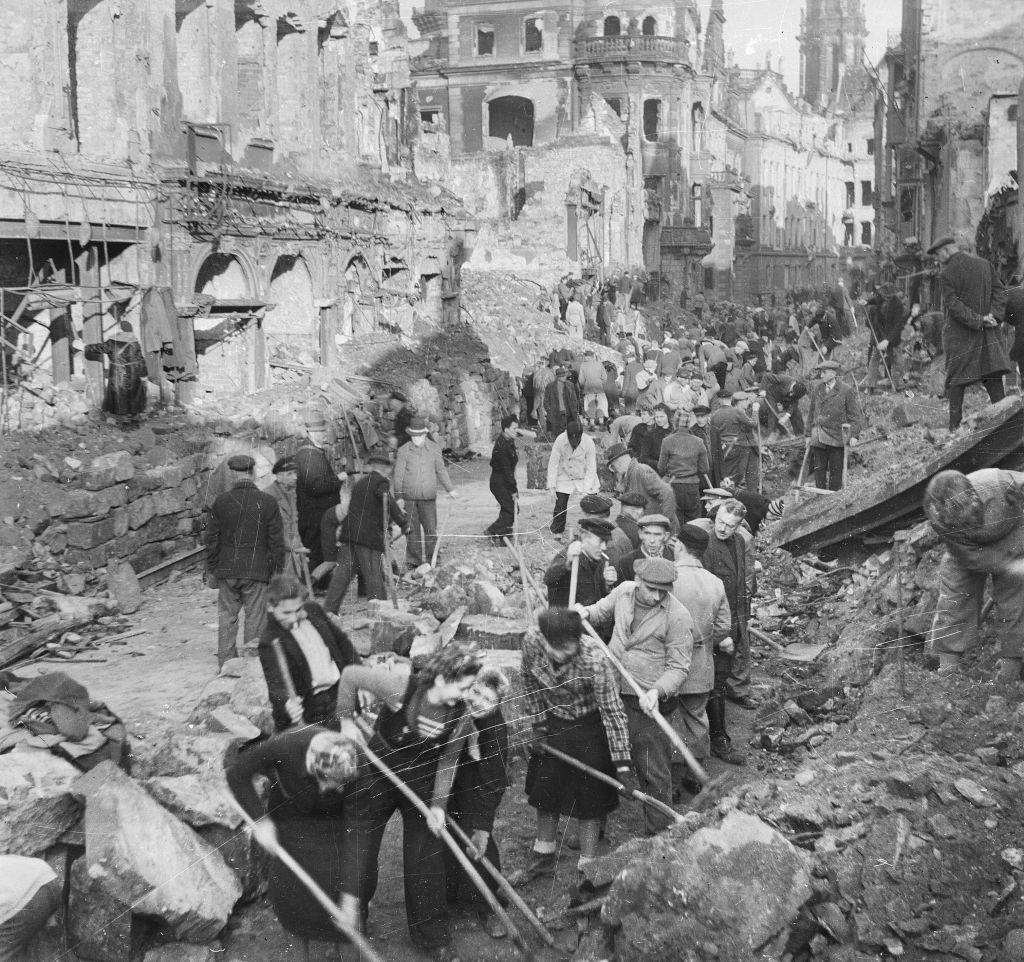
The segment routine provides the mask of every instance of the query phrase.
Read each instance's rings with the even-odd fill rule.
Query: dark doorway
[[[604,18],[603,33],[605,37],[619,36],[621,33],[621,23],[619,18],[615,16],[609,16]]]
[[[513,145],[528,147],[533,146],[534,130],[534,103],[526,98],[515,96],[505,96],[489,101],[489,136],[503,140],[511,136]]]
[[[647,36],[653,36],[657,34],[657,20],[652,16],[646,16],[642,23],[642,35]]]

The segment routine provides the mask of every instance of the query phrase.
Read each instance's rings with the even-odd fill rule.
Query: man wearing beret
[[[946,369],[946,390],[949,400],[949,428],[955,431],[961,424],[964,393],[967,387],[980,381],[994,404],[1004,397],[1003,375],[1012,370],[1008,349],[1008,339],[1001,325],[1004,315],[1006,292],[993,267],[988,261],[958,249],[953,236],[939,238],[927,252],[936,255],[940,264],[940,274],[945,321],[942,338]]]
[[[548,602],[550,607],[568,607],[573,558],[579,558],[576,601],[585,605],[592,604],[604,597],[617,580],[617,573],[605,558],[605,546],[613,531],[613,524],[608,519],[584,518],[579,522],[579,539],[572,542],[554,557],[545,572],[544,582],[548,589]]]
[[[640,561],[635,568],[636,581],[619,584],[607,597],[590,606],[576,606],[581,615],[595,625],[613,623],[609,650],[618,657],[645,694],[638,696],[623,678],[620,682],[620,696],[625,708],[629,729],[631,754],[641,789],[667,805],[672,802],[672,743],[652,717],[656,708],[667,718],[675,711],[678,693],[683,687],[690,672],[693,644],[693,623],[689,611],[671,594],[677,575],[674,563],[656,558]],[[663,813],[645,807],[645,828],[648,835],[653,835],[667,827],[669,820]]]
[[[675,546],[676,579],[672,593],[687,609],[693,621],[693,650],[689,675],[680,691],[677,710],[671,718],[672,724],[700,763],[708,757],[710,747],[707,707],[708,697],[714,685],[716,657],[727,657],[733,650],[731,612],[724,585],[720,578],[705,569],[701,560],[710,543],[710,535],[701,527],[687,523],[682,525]],[[701,786],[678,752],[673,753],[673,786],[697,795]]]
[[[677,529],[676,506],[674,493],[671,487],[659,477],[656,471],[649,466],[641,463],[633,457],[623,444],[611,445],[606,451],[606,461],[617,477],[617,491],[621,494],[635,494],[644,498],[647,514],[661,514],[668,518],[673,531]]]
[[[669,544],[671,526],[668,518],[660,514],[648,514],[641,517],[637,523],[640,540],[640,547],[622,558],[616,565],[619,582],[632,581],[635,575],[635,565],[642,560],[650,558],[659,558],[671,561],[674,560],[674,553]]]
[[[615,526],[606,549],[610,565],[617,566],[620,560],[640,547],[640,536],[638,528],[638,520],[644,515],[646,507],[646,499],[635,493],[624,493],[619,497],[620,510],[615,522]]]
[[[228,459],[227,466],[231,473],[232,487],[217,497],[212,507],[205,538],[207,553],[206,561],[208,585],[218,588],[218,663],[220,667],[236,654],[239,610],[244,610],[243,651],[254,656],[267,619],[267,590],[271,576],[282,568],[285,560],[285,547],[281,512],[273,495],[259,490],[254,479],[255,461],[251,456],[238,454]]]
[[[818,369],[822,377],[810,393],[810,401],[806,426],[810,440],[816,487],[839,491],[843,483],[843,462],[844,446],[848,440],[850,447],[855,447],[862,420],[860,405],[853,389],[838,381],[837,374],[841,366],[835,360],[819,362]]]

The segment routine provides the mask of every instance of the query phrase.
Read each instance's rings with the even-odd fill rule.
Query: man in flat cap
[[[555,380],[547,385],[544,394],[545,427],[550,437],[554,438],[564,432],[569,423],[578,421],[580,413],[580,400],[576,385],[568,381],[568,369],[562,366],[555,368]]]
[[[815,486],[839,491],[844,481],[843,475],[844,445],[855,447],[862,422],[862,414],[859,402],[853,389],[838,380],[839,363],[833,360],[823,360],[818,365],[820,380],[811,391],[806,426],[811,447]]]
[[[680,691],[678,708],[670,721],[699,763],[711,753],[707,709],[708,698],[714,685],[716,657],[728,657],[733,651],[731,611],[723,581],[702,566],[702,558],[710,543],[710,536],[706,530],[694,524],[682,524],[674,546],[676,577],[672,592],[690,613],[693,623],[693,650],[689,675]],[[674,792],[680,788],[696,795],[700,790],[700,783],[676,749],[672,762]]]
[[[981,382],[993,403],[1004,399],[1003,375],[1013,370],[1009,355],[1009,340],[1001,325],[1004,315],[1006,291],[989,261],[959,249],[953,237],[947,236],[939,239],[927,251],[939,260],[945,322],[942,337],[946,369],[946,391],[949,401],[949,428],[955,431],[961,424],[964,393],[968,386]]]
[[[283,567],[286,555],[281,514],[274,496],[258,489],[254,479],[255,461],[250,455],[237,454],[228,459],[227,465],[231,474],[232,486],[215,500],[211,510],[205,537],[207,578],[209,586],[218,588],[218,667],[236,655],[236,649],[239,611],[244,609],[243,653],[254,655],[267,618],[267,591],[270,578]]]
[[[670,486],[660,478],[654,469],[637,461],[623,444],[611,445],[606,451],[606,461],[617,477],[617,491],[621,494],[634,494],[644,497],[646,505],[646,514],[661,514],[668,518],[673,532],[678,526],[676,515],[675,496]]]
[[[617,566],[620,560],[640,547],[640,536],[637,524],[646,511],[646,500],[641,494],[627,492],[619,495],[620,510],[615,522],[615,526],[606,549],[610,565]]]
[[[398,448],[394,465],[393,480],[395,497],[402,505],[407,515],[409,529],[406,548],[406,562],[410,569],[431,561],[437,538],[437,497],[439,488],[443,487],[451,498],[458,498],[458,493],[452,483],[445,465],[440,446],[428,437],[429,427],[425,418],[416,415],[410,422],[408,428],[409,441]]]
[[[640,788],[667,805],[672,802],[672,743],[653,718],[656,708],[667,718],[676,710],[677,698],[689,675],[693,650],[693,624],[689,611],[671,594],[677,575],[672,561],[655,558],[642,560],[635,567],[636,580],[620,584],[606,597],[591,606],[576,606],[581,615],[595,625],[613,623],[609,650],[616,655],[645,693],[638,697],[623,678],[620,683],[620,697],[625,708],[629,729],[631,754]],[[645,827],[647,835],[653,835],[667,827],[670,821],[664,814],[645,807]]]
[[[272,467],[273,483],[265,490],[276,499],[281,515],[286,557],[283,573],[290,575],[302,584],[304,580],[303,565],[303,556],[308,556],[309,552],[302,543],[299,531],[296,501],[296,490],[297,475],[294,457],[287,456],[278,459]]]
[[[757,438],[758,405],[756,396],[744,391],[736,391],[731,395],[729,404],[721,406],[712,412],[709,423],[712,442],[712,464],[715,481],[729,476],[738,484],[753,490],[757,489],[760,470],[760,455]]]
[[[545,572],[544,582],[548,589],[548,604],[552,607],[568,607],[573,560],[578,558],[578,576],[575,602],[587,605],[592,604],[604,597],[617,580],[617,573],[605,558],[605,547],[613,531],[613,524],[607,519],[584,518],[578,523],[579,537],[555,555]]]
[[[307,441],[293,454],[296,476],[295,491],[298,517],[297,522],[302,544],[309,552],[308,561],[311,569],[315,569],[324,561],[321,542],[321,522],[325,511],[338,503],[340,490],[345,479],[344,473],[336,473],[330,463],[325,448],[328,438],[328,427],[325,419],[320,415],[313,415],[306,422]]]
[[[639,519],[637,523],[641,547],[621,558],[616,567],[619,582],[634,581],[635,565],[640,561],[650,558],[658,558],[672,561],[675,555],[669,544],[671,533],[671,525],[669,519],[661,514],[646,514]]]

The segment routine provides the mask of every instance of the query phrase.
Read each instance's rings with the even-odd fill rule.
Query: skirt
[[[567,764],[544,753],[531,754],[525,782],[528,803],[539,811],[587,820],[601,818],[618,808],[618,795],[615,789]],[[610,755],[605,730],[598,711],[571,721],[558,718],[549,718],[550,735],[547,740],[551,746],[608,775],[615,777],[615,770]]]
[[[345,834],[344,820],[340,815],[334,816],[286,818],[276,822],[281,845],[312,877],[330,898],[337,901],[341,895],[342,872],[342,847]],[[269,900],[283,928],[300,938],[335,943],[347,941],[334,924],[329,916],[292,872],[275,858],[271,864],[268,887]]]

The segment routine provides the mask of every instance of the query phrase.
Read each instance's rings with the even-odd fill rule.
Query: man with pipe
[[[582,518],[579,522],[579,539],[572,542],[555,556],[545,572],[544,582],[548,589],[548,602],[550,606],[568,607],[570,599],[573,565],[577,569],[575,601],[585,604],[592,604],[604,597],[618,579],[616,571],[606,560],[605,547],[613,531],[613,526],[610,521],[598,518]]]
[[[652,716],[657,709],[667,718],[676,710],[679,693],[689,676],[693,646],[693,621],[688,611],[672,594],[676,573],[674,563],[662,558],[645,558],[634,565],[635,581],[622,583],[607,597],[591,606],[577,605],[580,615],[596,626],[613,620],[614,626],[609,648],[644,690],[639,697],[624,679],[620,679],[620,697],[626,711],[630,740],[630,750],[641,790],[669,806],[672,799],[672,743]],[[670,821],[665,814],[645,806],[645,828],[649,836],[666,828]]]

